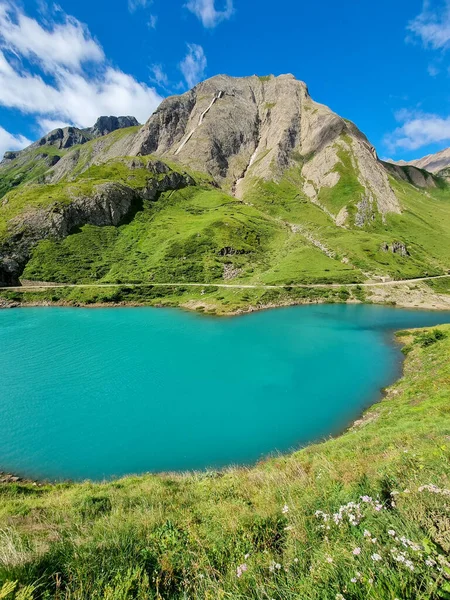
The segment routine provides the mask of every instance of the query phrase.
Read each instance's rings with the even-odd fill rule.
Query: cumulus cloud
[[[19,150],[33,143],[25,137],[21,135],[15,135],[10,133],[0,126],[0,160],[6,151],[11,150]]]
[[[230,18],[234,11],[233,0],[225,0],[225,5],[222,11],[215,8],[215,0],[189,0],[186,5],[187,9],[195,15],[202,23],[205,28],[214,28],[221,22]]]
[[[79,70],[83,62],[101,62],[105,59],[103,50],[97,42],[91,37],[87,28],[74,18],[64,15],[62,23],[52,24],[47,30],[35,20],[16,10],[8,3],[2,3],[0,7],[0,42],[3,48],[10,50],[22,57],[40,62],[46,70],[51,71],[58,65]]]
[[[45,25],[24,15],[18,8],[0,0],[0,105],[17,109],[23,113],[35,116],[40,125],[47,120],[69,123],[82,127],[91,126],[100,115],[132,115],[144,123],[162,99],[154,89],[109,64],[99,43],[92,38],[88,29],[72,17],[59,13],[61,22],[53,23],[46,19]],[[94,63],[95,69],[90,68]]]
[[[396,114],[396,118],[402,125],[386,136],[384,142],[391,152],[395,152],[399,149],[408,150],[414,150],[433,143],[445,142],[450,141],[450,117],[444,117],[434,114],[430,114],[417,111],[411,111],[403,109]]]
[[[422,43],[427,47],[435,49],[446,49],[450,47],[450,0],[442,0],[439,4],[433,3],[429,0],[425,0],[423,6],[422,12],[408,24],[408,30],[415,36],[421,39]]]
[[[61,128],[62,129],[73,124],[66,121],[56,119],[38,118],[38,124],[40,133],[44,135],[53,130]]]
[[[194,44],[187,44],[188,51],[184,59],[180,64],[180,69],[184,77],[187,84],[190,88],[196,85],[201,80],[204,78],[207,65],[207,60],[203,49],[200,45]]]

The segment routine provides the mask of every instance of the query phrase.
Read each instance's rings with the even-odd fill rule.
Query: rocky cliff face
[[[356,126],[310,98],[306,84],[291,75],[237,78],[220,75],[201,83],[187,93],[166,99],[140,130],[134,117],[101,117],[93,127],[83,130],[71,127],[55,130],[24,151],[7,153],[0,169],[0,222],[3,242],[0,246],[0,284],[15,284],[36,245],[42,239],[62,239],[83,224],[118,225],[136,203],[155,199],[160,192],[196,184],[192,178],[174,167],[175,163],[209,175],[209,182],[244,202],[240,206],[257,205],[260,191],[275,189],[273,201],[282,203],[287,186],[299,204],[313,203],[315,207],[310,212],[319,215],[318,229],[324,221],[334,231],[367,229],[367,233],[383,222],[389,228],[392,222],[387,215],[401,213],[400,203],[390,184],[394,178],[401,179],[417,189],[427,187],[426,198],[430,198],[438,179],[414,167],[389,165],[379,161],[374,148]],[[300,222],[286,225],[333,261],[339,254]],[[382,250],[402,259],[412,260],[410,246],[394,246],[387,237]],[[91,194],[70,193],[77,187],[95,190]],[[233,256],[233,245],[226,243],[223,256]],[[149,169],[147,185],[142,184],[142,169]],[[9,202],[17,202],[18,211],[11,211]],[[38,203],[30,194],[28,185],[39,197]],[[380,240],[376,241],[373,253],[380,252]],[[401,237],[391,237],[402,245]],[[123,128],[132,128],[126,132],[116,132]]]
[[[364,192],[355,202],[362,224],[378,211],[383,216],[389,212],[400,213],[400,206],[389,184],[388,177],[373,148],[364,135],[351,123],[339,117],[328,108],[313,101],[309,95],[307,85],[288,74],[277,77],[260,77],[236,78],[218,76],[204,82],[185,94],[165,100],[137,135],[132,151],[136,155],[155,154],[170,158],[210,174],[223,187],[239,198],[243,198],[249,185],[256,179],[279,179],[290,167],[300,167],[304,182],[302,191],[314,202],[320,205],[320,189],[335,187],[340,180],[339,167],[341,152],[348,153]],[[335,219],[345,225],[344,212]]]

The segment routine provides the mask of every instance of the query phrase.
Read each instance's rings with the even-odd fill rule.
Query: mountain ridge
[[[450,168],[450,147],[449,147],[435,153],[429,154],[419,159],[408,161],[388,161],[394,164],[404,166],[410,166],[429,171],[430,173],[438,175],[442,172],[441,176],[447,176],[443,172],[449,168]]]

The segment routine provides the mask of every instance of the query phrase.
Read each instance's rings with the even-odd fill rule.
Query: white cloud
[[[234,11],[233,4],[233,0],[225,0],[225,5],[223,10],[216,10],[215,5],[215,0],[189,0],[186,6],[186,8],[200,19],[204,27],[209,28],[214,28],[221,22],[230,18]]]
[[[24,136],[20,135],[15,135],[10,133],[0,126],[0,161],[6,151],[10,151],[19,150],[33,143]]]
[[[450,141],[450,117],[442,117],[438,115],[423,113],[419,111],[410,111],[405,109],[396,113],[396,118],[403,124],[385,137],[385,144],[392,153],[399,149],[410,150],[414,150],[430,144],[435,143]]]
[[[180,68],[188,86],[191,88],[204,78],[205,72],[207,65],[207,60],[202,47],[196,44],[188,44],[188,53],[180,64]]]
[[[137,81],[131,76],[109,65],[104,58],[103,50],[91,36],[88,30],[72,17],[64,16],[63,25],[43,26],[0,0],[1,35],[0,40],[0,105],[17,109],[24,113],[34,115],[38,118],[69,122],[82,127],[91,126],[100,115],[132,115],[144,123],[162,99],[153,88]],[[20,59],[30,59],[39,67],[32,72],[24,67]],[[83,64],[94,60],[96,64],[95,75],[89,75]]]
[[[445,0],[441,4],[439,8],[432,8],[432,4],[430,0],[425,0],[423,6],[422,12],[413,20],[409,23],[408,28],[414,35],[420,38],[425,46],[435,49],[445,49],[450,47],[450,0]]]
[[[72,124],[62,120],[43,118],[38,119],[39,130],[42,135],[44,135],[56,129],[63,128],[67,127],[72,125]]]
[[[46,70],[53,70],[58,65],[79,70],[84,62],[101,62],[105,59],[103,50],[91,36],[87,28],[74,18],[65,15],[62,24],[53,24],[47,29],[37,22],[16,10],[10,4],[0,3],[0,40],[2,47],[10,50],[25,58],[39,61]]]
[[[166,86],[167,86],[169,82],[167,74],[164,72],[163,67],[159,64],[155,64],[150,68],[152,75],[152,80],[159,85]]]
[[[133,13],[137,10],[140,9],[145,8],[151,4],[153,0],[128,0],[128,8],[131,13]]]

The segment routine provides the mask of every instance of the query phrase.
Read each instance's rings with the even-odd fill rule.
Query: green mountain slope
[[[450,327],[401,334],[407,353],[404,377],[344,435],[285,457],[266,461],[252,468],[194,474],[131,477],[107,483],[64,484],[40,487],[22,483],[0,485],[0,597],[19,600],[66,598],[99,600],[213,598],[298,600],[334,600],[344,598],[354,600],[444,600],[450,595],[450,540],[448,526],[450,484],[448,427],[450,399]]]
[[[67,284],[231,283],[244,285],[345,284],[388,278],[398,280],[445,274],[450,266],[450,186],[445,180],[413,167],[403,167],[380,162],[366,138],[356,127],[310,99],[306,86],[291,77],[234,79],[221,76],[199,85],[185,95],[166,100],[144,127],[123,128],[61,150],[53,145],[53,136],[0,164],[0,283],[17,285],[20,280]]]
[[[366,280],[366,273],[402,279],[442,273],[450,262],[450,191],[444,186],[423,192],[410,184],[392,179],[391,184],[403,206],[402,214],[388,216],[385,223],[378,219],[364,227],[337,227],[330,216],[310,201],[298,188],[299,171],[293,168],[277,183],[256,182],[247,192],[243,202],[201,181],[187,189],[164,192],[155,200],[143,200],[135,209],[135,214],[117,227],[103,227],[89,225],[61,240],[48,239],[39,243],[33,252],[23,274],[24,279],[64,283],[111,282],[222,282],[227,273],[234,273],[234,281],[271,283],[354,282]],[[145,167],[129,169],[126,158],[122,162],[114,159],[103,165],[94,167],[72,181],[46,185],[37,184],[20,187],[9,194],[8,201],[0,210],[5,228],[7,222],[31,208],[46,208],[69,203],[74,196],[90,196],[98,185],[113,181],[141,191],[153,177]],[[326,190],[330,207],[353,194],[357,181],[349,174],[338,189]],[[392,245],[400,239],[406,247],[408,256],[391,251]]]

